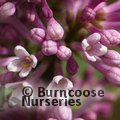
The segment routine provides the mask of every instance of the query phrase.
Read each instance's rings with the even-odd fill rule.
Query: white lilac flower
[[[20,72],[19,75],[21,77],[26,77],[28,75],[32,68],[35,68],[37,64],[37,59],[34,55],[30,55],[22,46],[18,45],[19,46],[16,46],[14,50],[15,54],[18,58],[9,63],[7,67],[9,71],[16,72]]]
[[[11,97],[9,98],[9,102],[8,100],[10,106],[14,106],[18,104],[21,104],[22,102],[22,98],[23,94],[22,91],[23,93],[23,88],[27,87],[25,86],[30,86],[28,87],[32,88],[32,85],[27,82],[23,81],[21,82],[9,83],[5,85],[5,88],[10,89],[14,89],[14,91],[12,93]],[[30,94],[31,93],[31,89],[28,89],[27,92],[28,93]],[[33,94],[32,93],[31,98],[33,98]]]
[[[82,41],[82,48],[84,52],[84,53],[88,59],[88,60],[92,61],[96,61],[97,59],[97,57],[104,55],[107,53],[107,47],[101,44],[100,41],[101,37],[100,34],[96,33],[95,33],[91,35]]]
[[[61,75],[57,75],[57,77],[56,75],[48,86],[47,89],[50,93],[50,91],[51,89],[54,93],[52,94],[55,94],[55,89],[56,90],[60,91],[61,90],[65,90],[66,92],[66,96],[61,96],[59,91],[59,94],[57,94],[57,98],[60,99],[58,98],[63,99],[67,98],[67,101],[69,99],[68,90],[71,90],[73,87],[73,83],[67,78]],[[50,96],[49,98],[51,98]]]

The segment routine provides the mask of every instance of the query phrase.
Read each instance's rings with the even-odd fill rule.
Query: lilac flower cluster
[[[120,34],[118,30],[120,27],[120,19],[119,15],[120,10],[119,5],[120,5],[120,1],[117,1],[107,6],[107,0],[57,0],[53,1],[39,0],[0,0],[0,57],[0,68],[5,68],[0,75],[0,86],[5,85],[5,88],[9,89],[13,89],[12,95],[8,98],[6,98],[6,107],[7,111],[0,113],[0,119],[6,120],[23,119],[31,119],[31,115],[36,120],[40,119],[51,120],[96,120],[98,115],[105,117],[111,116],[112,111],[112,107],[111,103],[116,100],[116,96],[112,93],[104,89],[105,84],[110,83],[115,86],[120,87],[120,53],[114,50],[111,50],[112,46],[120,47]],[[45,105],[33,107],[29,105],[29,109],[26,105],[27,110],[21,108],[20,106],[22,99],[22,89],[26,86],[31,86],[35,92],[36,91],[39,86],[46,87],[47,85],[47,89],[66,89],[64,90],[73,89],[96,89],[94,90],[103,89],[105,90],[105,95],[102,99],[97,97],[93,98],[89,97],[87,98],[83,98],[83,104],[77,108],[77,106],[73,107],[76,109],[73,114],[71,106],[66,106],[62,105],[53,107],[53,106],[46,107]],[[84,72],[83,78],[76,75],[80,68],[74,57],[77,56],[86,62],[91,65]],[[104,75],[103,79],[99,80],[93,76],[93,71],[93,67]],[[67,75],[65,75],[63,71],[63,67],[62,62],[66,60],[66,67]],[[30,97],[37,98],[36,92]],[[8,101],[12,106],[12,108],[8,108]],[[30,116],[28,112],[34,111]],[[14,98],[17,98],[17,103]]]

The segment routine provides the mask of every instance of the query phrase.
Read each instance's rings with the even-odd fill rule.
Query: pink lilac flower
[[[11,106],[20,105],[22,102],[22,97],[23,93],[22,92],[24,87],[28,86],[32,88],[34,92],[33,93],[31,96],[31,98],[37,99],[38,97],[36,91],[38,88],[38,87],[42,86],[40,87],[44,87],[43,81],[40,79],[39,79],[47,68],[47,64],[41,64],[37,69],[37,70],[32,73],[33,74],[29,76],[29,77],[22,81],[18,81],[18,80],[17,78],[17,82],[10,83],[6,81],[7,84],[5,84],[5,88],[10,89],[14,89],[12,93],[12,94],[9,99],[9,103]],[[11,76],[12,78],[14,77],[10,75],[13,73],[9,73],[8,75],[7,73],[7,76]],[[32,107],[31,106],[30,104],[30,106],[24,105],[28,108]],[[29,89],[29,92],[31,92],[31,89]],[[2,74],[1,76],[3,76]]]
[[[85,54],[87,58],[91,61],[96,61],[98,56],[101,56],[107,53],[107,47],[101,44],[100,42],[100,38],[101,38],[100,34],[96,33],[93,34],[88,37],[88,38],[83,40],[82,43],[82,47]]]
[[[33,87],[31,86],[33,85],[31,85],[27,82],[19,82],[15,83],[9,83],[5,85],[5,88],[10,89],[14,89],[14,91],[12,93],[11,97],[9,98],[9,102],[8,100],[10,106],[14,106],[18,104],[21,104],[22,100],[22,89],[27,86]],[[30,97],[33,98],[33,95]],[[30,89],[29,92],[31,92]]]
[[[67,78],[61,75],[58,75],[54,77],[52,82],[51,82],[47,88],[48,89],[53,89],[57,87],[59,89],[68,89],[69,90],[73,88],[73,85],[71,81]]]
[[[9,71],[18,72],[20,71],[19,76],[22,77],[26,77],[28,75],[32,68],[35,68],[37,64],[37,60],[35,56],[34,55],[30,55],[22,46],[18,45],[19,46],[16,46],[14,51],[16,56],[19,58],[17,59],[16,59],[9,63],[9,65],[7,67]]]
[[[120,33],[117,31],[113,29],[106,30],[102,30],[97,28],[94,26],[90,24],[89,23],[88,28],[89,32],[93,33],[96,32],[100,34],[101,36],[100,42],[104,45],[108,46],[115,45],[119,45],[120,43]]]
[[[55,76],[46,89],[49,90],[66,90],[67,91],[72,89],[73,87],[73,83],[67,78],[61,75],[56,75],[58,76]],[[62,96],[61,98],[60,94],[58,94],[57,97],[57,99],[63,99],[62,103],[64,100],[65,98],[66,100],[66,98]],[[69,99],[69,97],[67,93],[66,94],[67,99]],[[47,97],[52,99],[55,97],[50,98],[52,97]],[[53,94],[55,94],[54,91]]]

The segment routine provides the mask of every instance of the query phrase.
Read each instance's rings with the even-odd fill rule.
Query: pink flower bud
[[[58,49],[57,48],[57,43],[51,40],[47,40],[49,41],[44,41],[42,44],[42,52],[47,56],[51,55],[56,54]]]
[[[45,31],[43,29],[39,28],[34,28],[30,30],[31,39],[35,42],[37,43],[41,43],[45,38]]]
[[[48,21],[53,17],[53,13],[49,6],[48,5],[46,1],[47,0],[41,0],[41,4],[39,5],[41,5],[40,10],[40,16],[43,20]]]
[[[95,18],[96,14],[96,13],[93,9],[89,8],[85,8],[82,13],[80,20],[80,21],[85,22],[87,20],[91,21]]]
[[[71,57],[72,53],[70,49],[65,46],[59,46],[58,50],[56,54],[56,56],[60,59],[64,61],[66,61]]]
[[[115,67],[111,67],[104,64],[100,62],[91,62],[90,64],[94,66],[97,70],[101,72],[109,82],[118,87],[120,87],[120,73],[119,75],[120,71],[120,68]]]
[[[47,23],[47,32],[48,36],[50,36],[52,40],[57,40],[62,38],[64,34],[64,31],[60,24],[53,18],[51,18]]]
[[[79,67],[77,63],[74,59],[72,55],[67,62],[67,64],[66,68],[67,72],[71,75],[73,75],[77,73],[79,69]]]
[[[120,33],[117,31],[112,29],[110,30],[102,30],[100,34],[101,36],[101,38],[100,42],[104,45],[116,45],[120,44]]]
[[[5,18],[13,15],[15,12],[16,11],[15,4],[11,2],[7,2],[1,6],[0,9],[0,17]]]
[[[106,70],[106,74],[105,72],[104,74],[107,80],[113,84],[114,85],[118,87],[120,87],[120,73],[119,75],[120,71],[120,68],[114,67],[110,67],[110,68],[107,72]]]
[[[117,52],[113,50],[108,50],[106,54],[100,57],[104,63],[112,66],[116,66],[116,67],[120,66],[120,54]]]
[[[100,42],[102,44],[106,46],[111,45],[119,45],[120,43],[120,33],[117,31],[113,29],[107,30],[102,30],[97,28],[91,24],[89,24],[87,28],[89,32],[94,33],[95,32],[99,33],[101,37]]]

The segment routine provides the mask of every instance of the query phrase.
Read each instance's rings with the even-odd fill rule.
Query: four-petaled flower
[[[100,41],[101,37],[99,33],[95,33],[91,35],[82,41],[82,47],[83,51],[86,56],[88,60],[93,61],[93,62],[97,60],[98,57],[106,54],[107,52],[107,47],[101,44]]]
[[[16,59],[9,63],[7,67],[9,71],[15,72],[19,72],[20,70],[19,76],[22,77],[26,77],[28,75],[32,68],[35,68],[37,64],[37,59],[34,55],[30,55],[22,46],[18,45],[19,46],[16,46],[14,50],[15,54],[18,58],[19,59]]]

